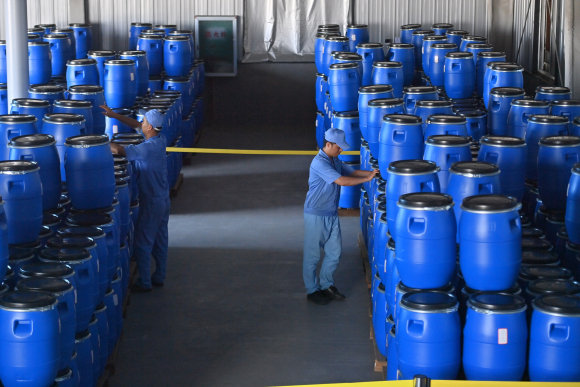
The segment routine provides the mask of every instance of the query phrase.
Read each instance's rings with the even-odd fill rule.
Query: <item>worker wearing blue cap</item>
[[[146,140],[142,144],[123,146],[114,143],[110,144],[113,153],[126,156],[129,161],[134,161],[139,175],[138,183],[139,191],[139,213],[134,234],[134,255],[136,259],[140,277],[130,290],[137,292],[150,292],[153,286],[162,287],[165,281],[168,249],[168,223],[170,207],[169,190],[167,177],[166,144],[165,138],[160,132],[165,119],[158,110],[140,111],[144,118],[142,122],[114,112],[106,106],[102,106],[105,115],[118,120],[124,124],[141,132]],[[151,276],[150,269],[151,254],[156,262],[156,270]]]
[[[307,299],[321,305],[327,304],[332,300],[341,300],[345,298],[334,285],[333,274],[337,267],[341,253],[342,243],[340,225],[337,212],[340,193],[340,186],[355,186],[371,180],[375,176],[376,171],[355,170],[337,159],[341,152],[350,148],[345,139],[345,134],[343,130],[331,128],[325,132],[324,146],[311,163],[309,177],[309,188],[304,207],[305,230],[303,264],[303,277],[307,292]],[[322,263],[318,282],[316,272],[320,256],[320,248],[324,249],[325,257]]]

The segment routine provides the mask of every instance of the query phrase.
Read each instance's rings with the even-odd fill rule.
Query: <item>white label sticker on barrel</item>
[[[437,63],[439,62],[438,57],[438,55],[435,55],[434,58],[434,62]]]
[[[114,134],[118,133],[118,125],[113,125],[113,132]]]
[[[118,298],[117,294],[114,294],[113,297],[114,305],[117,306],[118,304]]]
[[[134,73],[130,73],[131,75],[131,81],[134,81]]]
[[[502,329],[498,329],[498,344],[503,345],[508,343],[508,329],[506,328],[500,328]]]
[[[316,120],[316,126],[318,126],[318,120]]]
[[[320,85],[320,90],[322,93],[323,87],[322,82]]]
[[[356,41],[356,36],[354,33],[351,38],[352,38],[353,41]]]

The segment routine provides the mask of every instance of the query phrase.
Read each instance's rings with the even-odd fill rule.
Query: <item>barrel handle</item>
[[[490,84],[494,84],[496,83],[498,78],[497,79],[497,75],[491,75],[490,81],[489,84],[492,85]],[[491,91],[491,88],[490,89]]]
[[[518,216],[513,218],[509,220],[510,229],[511,231],[515,231],[521,228],[519,215]]]
[[[528,123],[528,121],[530,114],[525,112],[522,115],[522,122],[524,123]]]
[[[59,313],[61,320],[65,317],[69,315],[69,311],[68,304],[67,302],[59,302],[57,305],[57,309]]]
[[[28,154],[24,155],[20,155],[20,160],[27,161],[34,161],[34,159],[32,155]]]
[[[481,126],[479,122],[471,122],[470,125],[470,127],[473,129],[471,130],[475,129],[479,129]]]
[[[396,80],[397,78],[397,73],[393,72],[389,72],[391,73],[388,73],[388,79]]]
[[[496,112],[500,110],[500,103],[497,101],[492,101],[491,106],[492,107],[490,107],[492,111]]]
[[[550,324],[549,332],[549,336],[552,341],[561,342],[568,340],[569,336],[569,326],[561,324],[557,324],[551,323],[553,324]]]
[[[414,337],[419,337],[423,336],[424,326],[424,322],[420,320],[409,320],[407,323],[406,330],[408,335]]]
[[[406,131],[400,130],[394,130],[393,133],[392,138],[393,142],[401,143],[405,141],[406,137]]]
[[[436,192],[435,190],[434,183],[431,181],[426,181],[428,182],[424,182],[420,183],[420,192]],[[438,190],[437,192],[439,192]]]
[[[86,268],[78,270],[78,278],[77,283],[85,284],[90,283],[91,283],[91,281],[88,268]]]
[[[457,153],[451,153],[447,155],[447,162],[450,164],[461,161],[460,159],[460,155]]]
[[[566,165],[570,166],[570,167],[574,165],[574,164],[578,162],[578,154],[576,153],[570,153],[565,155],[565,159]]]
[[[14,336],[21,338],[31,337],[33,329],[33,325],[31,320],[14,320],[13,327],[13,332]]]
[[[171,44],[169,46],[169,51],[172,52],[176,52],[178,48],[177,45]]]
[[[450,70],[453,71],[460,71],[461,69],[461,64],[459,63],[452,63],[451,66]]]
[[[484,156],[483,161],[488,163],[497,164],[498,158],[498,153],[492,152],[485,152]]]
[[[426,222],[424,218],[420,218],[410,217],[408,221],[408,229],[411,234],[420,235],[424,233],[425,232]]]
[[[84,71],[82,70],[78,71],[75,71],[74,74],[74,78],[77,79],[83,79],[84,77]]]
[[[493,185],[490,183],[486,183],[482,184],[479,184],[478,187],[478,195],[491,194],[493,194]]]

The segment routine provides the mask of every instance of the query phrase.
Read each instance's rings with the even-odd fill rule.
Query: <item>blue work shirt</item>
[[[338,205],[340,194],[340,186],[333,182],[342,176],[349,176],[354,173],[354,169],[347,165],[342,163],[338,158],[331,158],[321,149],[311,163],[309,177],[309,190],[307,194],[304,209],[304,213],[322,216],[332,216],[337,214]]]
[[[166,139],[161,133],[137,145],[129,145],[124,147],[128,161],[134,161],[138,170],[139,180],[138,178],[139,195],[140,199],[145,198],[152,199],[164,196],[168,196],[169,190],[167,176]]]

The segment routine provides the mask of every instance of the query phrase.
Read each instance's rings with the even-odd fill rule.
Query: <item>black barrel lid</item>
[[[19,281],[17,285],[17,289],[21,291],[45,291],[53,293],[58,293],[66,291],[72,288],[72,286],[70,282],[64,279],[53,278],[31,277]]]
[[[555,94],[570,94],[571,90],[567,87],[553,86],[538,86],[536,89],[536,93]]]
[[[169,35],[176,35],[185,34],[190,35],[188,34],[193,34],[193,31],[191,30],[181,29],[183,30],[174,30],[169,32]]]
[[[58,85],[34,85],[30,87],[30,91],[38,93],[61,93],[65,91],[65,87]]]
[[[383,122],[386,122],[396,124],[421,124],[422,122],[421,118],[417,116],[413,115],[401,114],[392,114],[388,115],[383,116]]]
[[[528,107],[547,107],[550,105],[550,101],[540,100],[520,99],[516,99],[511,102],[511,105],[523,106]]]
[[[34,257],[34,251],[32,248],[10,247],[9,248],[9,260],[12,261],[17,261],[25,259],[30,259]]]
[[[363,86],[359,88],[359,93],[362,94],[370,94],[381,93],[392,92],[393,90],[392,86],[390,85],[371,85],[369,86]],[[374,62],[377,63],[381,63],[379,62]]]
[[[327,41],[342,42],[348,42],[349,40],[349,38],[344,36],[327,36],[326,39]]]
[[[516,137],[502,136],[493,136],[483,136],[480,140],[481,144],[493,145],[504,146],[516,146],[525,145],[525,140],[521,138]]]
[[[457,304],[457,300],[455,296],[444,292],[434,291],[416,291],[414,292],[410,292],[403,295],[400,302],[402,305],[414,310],[425,311],[431,311],[447,309],[455,307]]]
[[[316,38],[322,38],[326,39],[327,37],[334,36],[340,36],[340,33],[338,32],[332,31],[329,31],[325,32],[319,32],[316,34]]]
[[[47,226],[42,226],[39,234],[39,238],[47,238],[53,234],[52,230]]]
[[[42,224],[45,225],[52,225],[60,223],[60,219],[58,215],[52,214],[53,213],[44,212],[43,215],[43,220]]]
[[[406,24],[399,27],[401,28],[399,29],[404,30],[414,30],[418,28],[420,28],[423,26],[420,24]]]
[[[551,265],[556,264],[560,261],[558,255],[551,251],[539,250],[530,250],[528,251],[522,251],[522,263],[529,266],[542,265]]]
[[[46,260],[60,262],[70,262],[79,261],[87,259],[91,257],[90,253],[86,249],[78,248],[65,248],[61,249],[57,248],[46,248],[41,251],[40,257]]]
[[[478,57],[491,58],[495,58],[504,57],[506,56],[505,52],[489,51],[483,51],[485,52],[480,52],[478,53]]]
[[[133,22],[132,21],[131,26],[146,27],[152,27],[152,23],[145,23]]]
[[[164,35],[163,31],[153,30],[144,30],[146,31],[141,31],[141,33],[138,37],[139,39],[158,40],[162,40],[164,36]]]
[[[547,218],[547,221],[551,223],[559,223],[564,224],[565,222],[565,212],[563,211],[554,211],[550,212]]]
[[[24,114],[7,114],[5,115],[0,115],[0,122],[5,123],[32,123],[38,120],[36,118],[34,115]]]
[[[113,139],[144,139],[142,135],[139,133],[118,133],[113,136]]]
[[[477,195],[473,196],[470,196],[463,199],[462,208],[478,211],[500,211],[505,210],[516,209],[518,205],[517,199],[513,197],[501,195]]]
[[[127,66],[129,65],[133,66],[135,65],[135,61],[134,60],[126,59],[115,59],[111,60],[107,60],[105,61],[105,65],[118,65]]]
[[[113,51],[103,50],[94,50],[88,52],[88,56],[90,57],[94,56],[98,57],[102,57],[107,56],[107,57],[111,56],[115,56],[117,54]]]
[[[521,244],[522,250],[523,251],[539,250],[548,251],[552,249],[552,246],[550,242],[544,239],[534,238],[522,238]]]
[[[90,101],[82,100],[57,100],[54,102],[56,107],[57,106],[62,107],[81,108],[92,108],[92,104]]]
[[[537,298],[533,301],[533,305],[539,309],[550,313],[554,313],[562,315],[576,315],[580,314],[580,297],[575,296],[563,295],[545,295]]]
[[[78,123],[84,121],[84,116],[76,114],[62,113],[53,113],[49,114],[46,114],[44,118],[45,121],[55,123]]]
[[[116,165],[125,166],[129,164],[129,162],[127,158],[123,156],[117,155],[115,155],[113,156],[114,160],[114,164]]]
[[[22,291],[18,290],[4,294],[0,296],[0,306],[13,309],[24,309],[39,308],[49,306],[55,304],[56,300],[55,296],[49,293],[40,291]]]
[[[448,206],[453,203],[453,199],[450,195],[438,193],[424,192],[426,193],[412,193],[401,195],[399,199],[399,203],[403,205],[408,207],[419,208],[431,208]],[[443,289],[436,289],[439,290],[445,290]]]
[[[526,305],[526,302],[524,298],[518,295],[501,292],[478,292],[473,294],[468,298],[471,305],[479,309],[494,311],[511,311],[523,309]]]
[[[451,102],[442,100],[421,100],[416,102],[416,107],[431,107],[444,108],[448,107],[451,108],[452,106]]]
[[[437,87],[433,86],[413,86],[409,87],[405,87],[404,89],[404,93],[407,94],[422,94],[433,93],[437,93]]]
[[[374,49],[383,48],[383,44],[379,43],[374,43],[370,42],[368,43],[361,43],[356,46],[357,50],[358,48],[365,49]]]
[[[462,173],[482,175],[498,173],[499,168],[497,165],[483,162],[471,161],[462,161],[451,164],[450,171],[458,173]]]
[[[62,28],[60,29],[53,29],[53,31],[51,32],[58,33],[73,33],[74,31],[72,29],[68,28]]]
[[[412,33],[412,35],[417,35],[421,36],[434,35],[435,33],[435,31],[431,30],[417,30]]]
[[[15,105],[29,107],[47,108],[50,107],[50,102],[46,100],[39,99],[25,98],[16,98],[12,100],[12,104]]]
[[[172,35],[165,37],[165,40],[174,41],[190,41],[190,39],[188,36],[182,35]]]
[[[486,42],[487,40],[487,38],[481,36],[467,35],[463,37],[462,40],[471,41],[481,41]]]
[[[108,135],[104,134],[102,135],[82,135],[74,136],[70,137],[65,140],[65,145],[76,146],[84,146],[88,145],[93,146],[100,145],[104,145],[109,143],[109,139]]]
[[[499,87],[495,88],[491,88],[490,94],[502,96],[508,96],[510,97],[521,96],[525,95],[525,92],[523,88],[509,87]]]
[[[45,32],[45,29],[40,27],[38,27],[34,26],[36,27],[29,28],[26,30],[30,33],[40,32],[43,33]]]
[[[549,115],[530,115],[528,120],[529,122],[533,122],[551,124],[566,124],[570,121],[569,120],[568,118],[563,116]]]
[[[451,30],[446,32],[447,35],[454,35],[469,36],[469,32],[464,30]]]
[[[59,237],[64,238],[86,237],[96,239],[103,237],[107,234],[99,227],[86,226],[83,227],[73,227],[63,228],[59,229],[57,233]]]
[[[462,59],[473,58],[473,53],[469,52],[448,52],[445,57],[447,58]]]
[[[430,36],[425,36],[424,39],[426,41],[447,41],[447,37],[443,35],[428,35]]]
[[[368,25],[366,24],[348,24],[347,27],[349,29],[355,29],[364,28],[362,29],[368,28]]]
[[[522,227],[522,238],[540,238],[544,237],[544,233],[541,229],[530,227]]]
[[[523,67],[515,63],[503,62],[491,62],[486,65],[490,68],[490,69],[495,70],[507,72],[512,72],[523,71]]]
[[[181,92],[177,90],[156,90],[153,94],[153,96],[152,97],[156,95],[166,95],[168,94],[177,96],[181,96]]]
[[[453,43],[436,43],[431,46],[431,49],[457,49],[457,45]]]
[[[432,173],[437,172],[438,168],[435,162],[425,160],[401,160],[390,163],[387,171],[398,173],[413,174],[418,173],[416,174]]]
[[[414,49],[414,47],[412,44],[406,43],[394,43],[389,46],[390,49]]]
[[[117,139],[113,139],[112,142],[117,144],[125,146],[126,145],[137,145],[142,143],[146,140],[142,139],[120,138],[115,138]]]
[[[335,113],[335,117],[344,118],[358,118],[359,116],[359,114],[358,109],[357,111],[353,111],[339,112]]]
[[[145,56],[147,55],[146,51],[140,50],[130,50],[128,51],[124,51],[120,52],[120,55],[125,56]]]
[[[85,340],[91,336],[89,329],[84,330],[86,331],[75,333],[75,341],[80,341]]]
[[[83,23],[69,23],[69,27],[74,28],[84,28],[91,27],[91,24]]]
[[[528,291],[531,293],[540,295],[553,294],[558,294],[569,295],[580,294],[580,284],[576,281],[571,280],[553,279],[541,279],[531,282],[528,286]]]
[[[71,248],[76,249],[74,248],[89,249],[95,247],[96,243],[89,237],[74,236],[74,237],[61,237],[52,238],[47,241],[47,248],[66,249]]]
[[[335,70],[349,69],[358,68],[358,64],[354,63],[336,63],[331,65],[330,65],[329,69],[337,69]]]
[[[67,218],[67,223],[76,226],[103,226],[112,223],[113,219],[109,214],[103,213],[81,213],[77,214],[70,214]]]
[[[493,49],[493,47],[491,44],[483,43],[471,43],[467,44],[466,48],[477,49]]]
[[[472,143],[471,142],[470,139],[466,137],[454,135],[434,135],[428,137],[426,143],[432,145],[456,146],[464,146]]]
[[[358,61],[362,60],[362,56],[359,55],[359,54],[348,52],[341,52],[334,54],[334,51],[333,53],[335,58],[341,60],[353,60]]]
[[[426,123],[445,124],[467,124],[467,120],[463,117],[454,115],[440,114],[436,114],[434,115],[430,115],[427,119]]]
[[[433,291],[449,293],[453,291],[454,288],[452,283],[451,282],[441,287],[428,289],[411,288],[403,284],[403,282],[402,281],[397,284],[397,288],[398,288],[404,293],[414,292],[427,291]],[[449,195],[444,195],[447,196]]]
[[[553,106],[580,106],[580,100],[556,100],[549,103]]]
[[[38,163],[33,161],[27,161],[15,160],[13,161],[0,161],[0,172],[27,172],[34,171],[39,169]]]
[[[389,107],[402,105],[404,103],[402,99],[396,98],[382,98],[378,99],[370,100],[367,105],[371,107]]]
[[[53,30],[52,33],[44,35],[43,39],[69,39],[69,36],[66,34],[62,33],[55,33],[56,30]]]
[[[164,79],[165,82],[189,82],[190,80],[190,78],[186,76],[168,76],[164,77]],[[353,63],[350,63],[350,65],[353,65]],[[355,63],[354,65],[356,65]]]
[[[393,61],[381,61],[379,62],[375,62],[373,63],[373,67],[384,68],[402,68],[402,64],[401,62]]]
[[[550,137],[544,137],[540,139],[539,144],[546,146],[575,146],[580,145],[580,137],[572,136],[552,136]]]
[[[52,135],[46,134],[32,134],[30,135],[18,136],[11,139],[8,146],[21,148],[28,147],[38,147],[50,145],[57,143]]]
[[[104,91],[104,90],[102,86],[94,85],[77,85],[73,86],[69,86],[69,92],[73,93],[99,93]]]
[[[562,267],[554,266],[527,266],[520,269],[520,275],[522,278],[530,281],[542,278],[545,279],[559,279],[572,280],[573,278],[572,274],[570,270]]]
[[[453,28],[453,25],[448,23],[434,23],[432,26],[433,29],[449,29]]]
[[[480,110],[470,110],[466,111],[463,111],[456,113],[460,116],[468,118],[477,118],[484,117],[488,114],[484,111]]]
[[[97,61],[95,59],[87,58],[85,59],[81,59],[69,60],[67,63],[67,65],[75,66],[84,65],[97,65]]]

